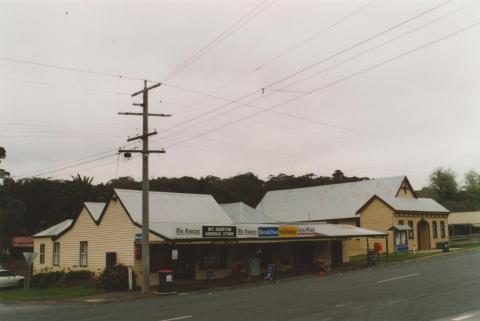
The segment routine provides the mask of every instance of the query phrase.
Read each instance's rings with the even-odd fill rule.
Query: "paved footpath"
[[[106,320],[117,321],[163,321],[186,320],[191,321],[206,320],[210,321],[223,320],[289,320],[294,321],[309,320],[325,321],[330,320],[373,320],[377,321],[440,320],[466,321],[480,320],[480,252],[466,252],[428,258],[406,263],[372,269],[366,269],[325,276],[211,292],[104,303],[92,303],[82,302],[76,303],[34,304],[0,304],[0,320],[11,321],[50,320],[73,321],[77,320],[88,321]]]

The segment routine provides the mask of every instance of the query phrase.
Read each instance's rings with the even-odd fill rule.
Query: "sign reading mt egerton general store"
[[[236,237],[237,235],[237,227],[235,226],[202,226],[202,236],[207,238],[228,237]]]

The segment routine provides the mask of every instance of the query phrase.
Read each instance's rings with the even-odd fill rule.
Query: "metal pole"
[[[389,250],[388,237],[388,233],[385,238],[386,242],[386,259],[388,263],[389,255]]]
[[[149,155],[148,150],[148,141],[149,137],[148,132],[148,99],[147,80],[144,81],[143,104],[143,136],[142,171],[142,265],[143,269],[142,288],[142,294],[147,294],[150,290],[150,275],[149,242],[149,186],[148,159]]]

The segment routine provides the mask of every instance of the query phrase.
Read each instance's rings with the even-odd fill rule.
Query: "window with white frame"
[[[80,241],[80,250],[79,265],[82,267],[86,267],[88,264],[88,242],[86,241]]]
[[[59,266],[60,258],[60,242],[54,242],[53,245],[53,263],[51,263],[55,266]]]
[[[445,238],[446,237],[445,226],[445,221],[440,221],[440,228],[441,238]]]

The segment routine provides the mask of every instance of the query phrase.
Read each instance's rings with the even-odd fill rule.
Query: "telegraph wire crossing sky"
[[[8,155],[2,166],[18,178],[31,176],[62,178],[78,173],[94,177],[97,183],[121,176],[141,177],[139,158],[126,160],[116,154],[119,147],[138,147],[140,143],[126,144],[126,138],[137,135],[141,126],[140,118],[117,116],[120,111],[139,112],[130,94],[142,88],[144,79],[163,84],[150,93],[150,112],[173,114],[172,118],[150,119],[150,127],[160,133],[151,141],[151,148],[166,148],[168,153],[150,158],[150,176],[230,176],[250,170],[262,177],[277,173],[330,175],[335,169],[342,169],[346,175],[377,177],[407,174],[417,189],[425,185],[432,170],[438,166],[451,168],[461,175],[470,169],[477,169],[480,158],[476,142],[480,137],[478,122],[479,45],[480,1],[305,1],[269,0],[263,1],[235,1],[91,2],[2,3],[0,13],[0,99],[0,137]]]

